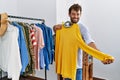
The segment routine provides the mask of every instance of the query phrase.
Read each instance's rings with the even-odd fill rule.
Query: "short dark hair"
[[[78,4],[73,4],[69,9],[69,13],[71,13],[71,10],[79,11],[79,9],[81,13],[82,11],[82,7]]]

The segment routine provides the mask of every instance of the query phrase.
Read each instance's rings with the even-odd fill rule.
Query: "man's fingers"
[[[110,59],[105,59],[107,60],[101,62],[104,64],[108,64],[113,63],[114,60]]]
[[[61,29],[62,27],[62,25],[58,25],[57,24],[56,29]]]

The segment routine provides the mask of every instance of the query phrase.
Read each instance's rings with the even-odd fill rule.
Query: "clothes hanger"
[[[72,22],[68,21],[67,20],[64,24],[65,29],[66,28],[70,28],[73,24]]]

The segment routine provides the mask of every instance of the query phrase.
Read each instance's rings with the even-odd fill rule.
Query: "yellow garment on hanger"
[[[111,56],[107,54],[97,50],[89,46],[83,41],[80,30],[78,24],[73,24],[71,27],[67,28],[66,29],[64,25],[62,25],[62,29],[61,30],[57,30],[56,32],[56,36],[55,51],[55,56],[56,70],[57,74],[61,74],[64,78],[72,78],[70,79],[75,80],[76,72],[77,58],[77,54],[78,48],[80,48],[87,53],[91,55],[97,59],[103,61],[105,61],[107,59],[113,60],[115,59]]]

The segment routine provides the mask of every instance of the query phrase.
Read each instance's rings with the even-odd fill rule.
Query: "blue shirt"
[[[20,53],[22,66],[21,72],[25,72],[25,70],[29,62],[28,52],[27,47],[24,36],[22,29],[22,25],[21,27],[17,22],[12,22],[12,25],[16,26],[18,28],[19,32],[18,42],[19,44]]]
[[[50,59],[50,64],[54,63],[53,62],[54,54],[54,43],[52,35],[52,29],[49,27],[47,27],[48,37],[50,39],[48,39],[50,43],[48,46],[49,53]]]
[[[44,63],[45,65],[44,58],[43,49],[41,49],[39,53],[40,61],[39,59],[40,69],[44,69],[44,65],[45,67]]]
[[[43,24],[36,24],[36,26],[40,27],[42,29],[43,33],[43,35],[45,46],[43,49],[43,52],[44,58],[41,57],[40,59],[44,60],[42,59],[44,59],[45,65],[45,69],[49,70],[49,62],[50,64],[49,58],[49,54],[48,45],[50,44],[49,41],[48,34],[46,33],[48,33],[45,25]],[[39,67],[43,66],[44,68],[44,64],[40,64],[41,66]],[[41,54],[41,53],[40,52],[40,54]]]

